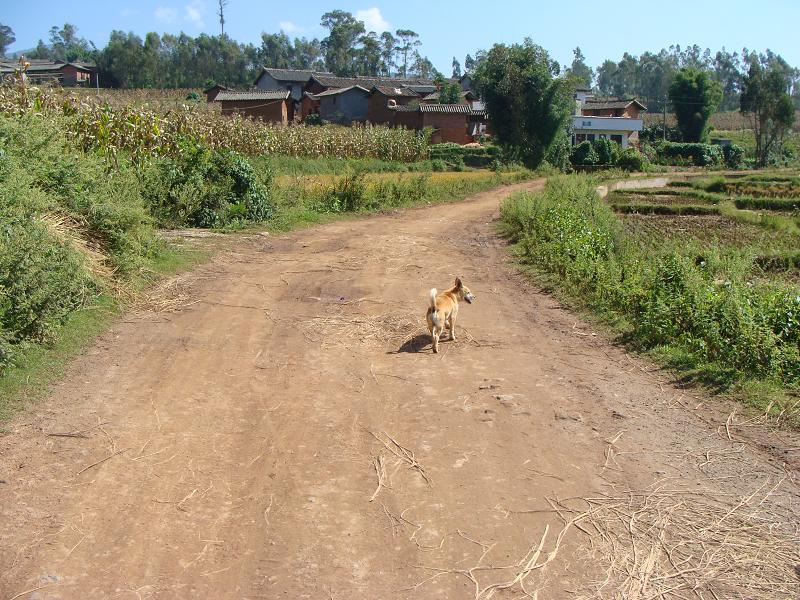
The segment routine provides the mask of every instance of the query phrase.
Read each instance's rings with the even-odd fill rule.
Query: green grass
[[[0,422],[5,421],[19,411],[47,395],[52,385],[64,376],[72,360],[91,345],[98,337],[107,331],[124,311],[126,306],[118,299],[108,294],[100,294],[88,306],[73,312],[68,316],[50,343],[38,344],[28,344],[15,358],[14,363],[6,368],[0,380]],[[166,246],[129,286],[134,291],[140,291],[160,279],[191,268],[207,260],[212,254],[203,250]]]
[[[615,215],[595,194],[596,181],[582,177],[552,178],[543,192],[516,194],[501,206],[502,229],[510,237],[526,271],[557,292],[558,296],[618,332],[620,341],[679,372],[682,380],[704,384],[715,392],[731,393],[750,405],[772,413],[795,425],[800,425],[800,411],[792,407],[800,390],[800,286],[789,277],[773,276],[758,261],[758,247],[742,243],[738,232],[716,242],[700,239],[671,239],[669,227],[694,228],[703,236],[714,222],[725,231],[724,216],[676,216],[671,210],[666,217],[646,217],[640,234],[632,233],[627,226],[628,216]],[[796,251],[798,238],[791,232],[779,231],[787,249]],[[755,231],[771,225],[760,220]]]
[[[256,157],[251,159],[253,166],[258,170],[271,169],[275,175],[288,175],[292,176],[307,175],[323,175],[328,174],[343,175],[354,170],[375,173],[408,172],[419,172],[432,170],[430,161],[424,161],[408,163],[397,161],[387,161],[376,159],[342,159],[331,157],[301,157],[271,156],[269,157]]]

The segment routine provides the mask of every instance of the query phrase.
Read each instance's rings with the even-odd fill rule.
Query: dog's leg
[[[442,333],[434,327],[431,333],[432,339],[432,347],[434,353],[438,353],[439,349],[438,349],[440,333]]]
[[[456,340],[455,335],[455,322],[456,320],[454,315],[451,315],[449,322],[450,324],[449,331],[450,329],[450,340],[454,341]]]

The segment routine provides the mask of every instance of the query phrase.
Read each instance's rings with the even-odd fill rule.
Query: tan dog
[[[463,300],[471,304],[476,298],[465,285],[464,286],[460,278],[456,278],[454,287],[438,295],[436,288],[430,289],[430,305],[427,311],[426,319],[432,338],[433,352],[438,353],[439,338],[446,326],[450,333],[450,340],[455,341],[455,323],[459,306],[459,301]]]

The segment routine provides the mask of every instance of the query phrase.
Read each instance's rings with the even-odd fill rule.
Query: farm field
[[[798,436],[787,430],[776,439],[737,406],[686,387],[606,340],[603,334],[518,275],[493,224],[499,203],[511,193],[540,191],[544,182],[536,180],[478,194],[467,201],[327,224],[299,232],[241,237],[206,264],[157,286],[148,306],[127,313],[79,359],[46,402],[6,423],[0,441],[0,466],[7,482],[0,485],[0,588],[6,597],[33,589],[51,599],[109,595],[126,590],[143,598],[200,597],[468,598],[536,590],[546,598],[600,597],[642,586],[642,572],[652,592],[710,590],[721,599],[743,591],[757,598],[790,598],[796,588],[798,487],[783,471],[797,468]],[[431,356],[424,326],[427,288],[445,286],[461,274],[478,299],[460,310],[456,342],[443,342],[440,356]],[[662,542],[678,566],[658,554],[652,576],[643,564]],[[537,570],[526,569],[534,555],[547,562]],[[662,525],[627,529],[633,514],[637,523]],[[701,549],[714,548],[714,562]]]

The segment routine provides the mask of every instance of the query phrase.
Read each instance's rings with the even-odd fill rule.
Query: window
[[[575,143],[576,145],[586,141],[587,137],[586,134],[576,134],[575,137]]]
[[[591,142],[594,142],[596,137],[595,134],[588,134],[586,137],[587,140]]]
[[[623,141],[622,135],[611,135],[610,138],[611,140],[621,146]]]

